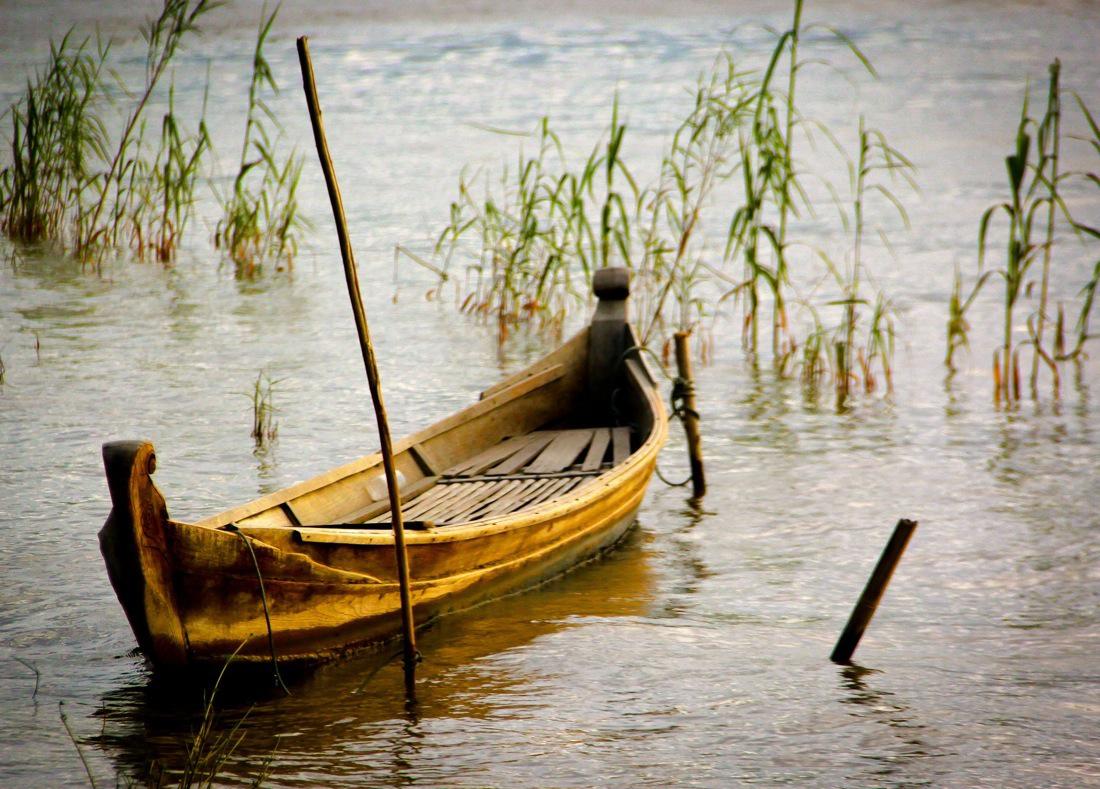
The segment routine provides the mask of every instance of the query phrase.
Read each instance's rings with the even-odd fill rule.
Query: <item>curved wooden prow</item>
[[[170,535],[165,501],[150,476],[156,469],[154,446],[147,441],[119,441],[103,444],[102,453],[113,506],[111,512],[99,534],[100,547],[106,563],[109,577],[140,645],[146,655],[161,665],[185,665],[187,652],[186,638],[175,601],[172,580]]]
[[[630,290],[629,270],[621,267],[606,267],[595,272],[593,279],[593,291],[599,301],[590,324],[587,373],[589,404],[593,411],[593,416],[602,423],[606,423],[612,413],[611,393],[616,386],[624,353],[627,349],[628,327],[628,312],[627,307]]]

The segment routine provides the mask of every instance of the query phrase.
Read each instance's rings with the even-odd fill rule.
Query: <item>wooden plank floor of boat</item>
[[[600,427],[592,428],[536,431],[529,434],[510,438],[443,471],[433,486],[404,502],[402,513],[405,521],[443,526],[502,516],[535,506],[552,498],[566,494],[626,459],[630,451],[630,427]],[[361,525],[367,527],[389,525],[388,511],[376,513]]]

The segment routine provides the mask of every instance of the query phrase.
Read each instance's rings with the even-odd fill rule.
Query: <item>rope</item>
[[[691,416],[700,420],[700,414],[686,405],[687,398],[694,395],[694,385],[692,381],[677,376],[673,381],[670,400],[671,415],[682,420],[687,416]]]
[[[645,345],[638,346],[629,346],[620,356],[616,366],[621,366],[630,353],[647,353],[655,360],[657,369],[672,383],[670,398],[670,415],[683,421],[687,415],[700,419],[698,412],[686,406],[686,398],[694,393],[694,386],[693,382],[678,376],[674,377],[668,373],[660,359],[654,351]],[[672,481],[663,474],[658,464],[654,464],[654,470],[659,479],[667,485],[673,487],[683,487],[690,483],[693,478],[690,473],[686,479],[680,482]],[[614,395],[618,390],[612,396],[612,409],[617,412],[614,406]]]
[[[275,682],[287,695],[291,695],[280,674],[274,641],[269,609],[260,568],[254,550],[248,537],[242,533],[236,524],[229,524],[224,529],[236,534],[244,543],[251,557],[258,581],[265,619]]]
[[[687,478],[680,482],[674,482],[665,477],[661,471],[659,465],[655,464],[654,467],[655,472],[659,479],[667,485],[674,487],[683,487],[692,481],[692,477],[689,472],[689,475]]]

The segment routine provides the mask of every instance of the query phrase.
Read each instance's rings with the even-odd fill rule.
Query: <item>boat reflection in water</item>
[[[372,782],[388,769],[381,763],[389,759],[395,784],[417,746],[419,732],[493,719],[502,722],[521,711],[511,709],[512,697],[530,698],[531,686],[546,670],[545,664],[527,669],[524,658],[533,643],[578,628],[591,628],[596,639],[604,620],[651,615],[657,589],[645,531],[636,527],[607,553],[544,586],[440,619],[418,636],[425,659],[417,671],[416,700],[406,699],[398,643],[322,666],[288,681],[291,695],[284,695],[267,675],[255,672],[231,678],[218,689],[215,738],[226,735],[244,717],[242,740],[219,774],[227,781],[252,779],[270,757],[273,783],[308,782],[308,774],[334,776],[361,772],[369,761]],[[101,705],[102,733],[95,744],[113,760],[120,775],[142,779],[162,773],[166,784],[174,786],[202,720],[205,686],[150,673],[103,696]]]

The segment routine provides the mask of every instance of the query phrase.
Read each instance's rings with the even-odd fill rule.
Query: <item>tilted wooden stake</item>
[[[689,345],[690,332],[680,331],[674,334],[676,359],[680,384],[683,388],[683,402],[684,414],[682,418],[687,439],[692,479],[693,498],[702,498],[706,490],[701,444],[701,436],[699,426],[699,417],[697,413]]]
[[[900,519],[849,619],[847,624],[835,647],[830,659],[836,663],[845,664],[849,662],[884,593],[896,566],[900,560],[909,541],[918,524],[914,521]]]
[[[341,195],[327,144],[309,51],[307,37],[298,37],[297,45],[305,92],[318,153],[325,179],[335,221],[348,289],[376,416],[384,470],[387,483],[399,581],[403,631],[403,654],[406,681],[410,688],[416,665],[420,657],[416,647],[410,589],[410,577],[397,479],[394,464],[391,438],[379,380],[377,365],[359,289],[356,266],[348,234]]]

